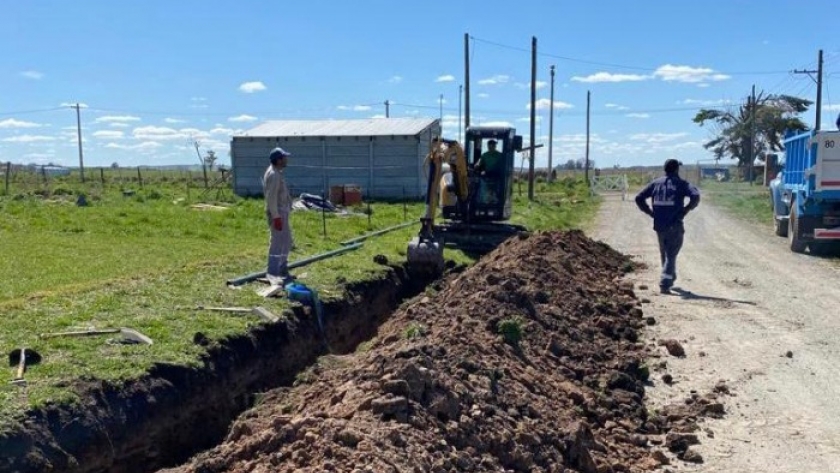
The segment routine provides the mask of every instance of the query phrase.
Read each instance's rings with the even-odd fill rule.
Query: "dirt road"
[[[785,239],[773,236],[771,229],[758,228],[738,220],[706,202],[687,218],[685,246],[679,258],[677,287],[685,291],[678,295],[658,295],[659,256],[650,218],[638,211],[630,198],[626,201],[608,197],[600,212],[592,236],[648,264],[650,268],[633,276],[637,283],[637,296],[652,301],[644,306],[645,316],[654,316],[658,323],[648,331],[649,337],[678,339],[686,349],[686,358],[671,357],[661,351],[675,382],[671,387],[660,381],[661,371],[652,377],[656,385],[647,394],[654,406],[681,401],[694,390],[702,394],[710,391],[719,380],[725,380],[733,395],[724,399],[728,414],[721,420],[705,420],[703,426],[713,432],[713,438],[703,433],[697,450],[705,458],[703,465],[675,464],[679,471],[776,472],[840,472],[840,300],[840,267],[828,260],[789,252]],[[650,286],[646,291],[638,288],[643,284]]]

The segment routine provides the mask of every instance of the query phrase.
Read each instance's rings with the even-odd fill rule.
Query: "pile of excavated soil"
[[[405,304],[381,327],[376,337],[351,355],[323,357],[316,366],[301,374],[293,387],[271,390],[233,425],[224,443],[169,472],[386,472],[507,471],[544,472],[648,471],[668,460],[648,442],[669,428],[664,416],[649,418],[643,402],[649,348],[637,340],[645,320],[631,287],[621,283],[621,276],[632,267],[632,262],[603,243],[594,242],[578,231],[540,233],[510,239],[469,269],[440,281],[435,289]]]

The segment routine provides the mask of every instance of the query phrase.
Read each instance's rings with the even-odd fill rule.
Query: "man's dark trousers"
[[[676,269],[676,260],[679,252],[683,244],[684,234],[684,227],[682,223],[678,223],[665,230],[657,232],[662,266],[662,271],[660,281],[660,289],[669,290],[673,285],[677,278]]]

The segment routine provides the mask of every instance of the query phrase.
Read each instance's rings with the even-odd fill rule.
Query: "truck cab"
[[[787,133],[784,140],[785,152],[783,169],[770,184],[771,201],[774,212],[774,227],[776,235],[788,237],[791,250],[795,252],[804,252],[807,247],[813,252],[828,243],[840,240],[840,131],[812,131],[798,134]]]

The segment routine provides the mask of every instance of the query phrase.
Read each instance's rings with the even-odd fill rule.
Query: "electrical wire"
[[[26,110],[18,111],[0,112],[0,116],[19,115],[41,113],[50,112],[60,110],[65,110],[71,107],[54,107],[52,108],[40,109]]]
[[[649,72],[654,72],[658,70],[658,67],[641,66],[621,64],[615,63],[594,61],[549,53],[539,52],[538,50],[537,55],[557,59],[585,64]],[[531,53],[529,49],[504,44],[472,36],[470,36],[474,41],[481,42],[498,47],[522,52]],[[725,72],[729,75],[768,75],[785,74],[790,71],[749,71]]]

